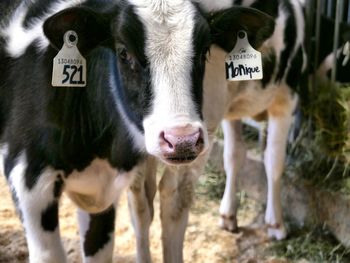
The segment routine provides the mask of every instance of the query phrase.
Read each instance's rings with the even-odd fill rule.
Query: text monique
[[[260,71],[259,67],[258,66],[254,67],[249,67],[246,65],[239,64],[235,66],[233,62],[232,61],[229,63],[225,62],[226,70],[226,78],[229,79],[230,79],[234,78],[238,76],[248,76],[248,74],[251,80],[252,78],[252,74],[255,73],[259,73]]]

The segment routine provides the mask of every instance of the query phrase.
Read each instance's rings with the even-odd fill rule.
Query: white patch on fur
[[[208,0],[195,0],[195,2],[198,2],[205,11],[210,12],[224,9],[229,8],[232,6],[232,1],[234,0],[222,0],[218,1]]]
[[[279,14],[276,20],[275,21],[275,28],[272,36],[266,41],[265,40],[264,46],[268,47],[268,48],[272,47],[275,53],[276,57],[276,63],[279,64],[280,60],[280,56],[285,47],[284,38],[284,34],[287,17],[287,15],[283,8],[279,5]]]
[[[243,139],[241,135],[241,125],[239,121],[222,120],[222,128],[224,135],[224,166],[226,174],[226,181],[224,194],[220,206],[220,215],[222,216],[220,224],[221,227],[230,231],[235,231],[237,226],[237,220],[236,216],[239,203],[237,194],[238,190],[238,175],[240,171],[244,164],[246,155],[246,147]]]
[[[242,5],[243,6],[250,6],[257,1],[255,0],[243,0]]]
[[[22,2],[13,13],[9,20],[9,23],[7,23],[0,28],[0,34],[6,37],[6,51],[13,57],[18,57],[22,55],[28,47],[32,44],[34,40],[38,40],[38,46],[39,50],[43,50],[49,45],[49,41],[45,36],[43,32],[43,24],[46,19],[50,16],[66,8],[71,7],[77,4],[84,2],[83,0],[69,0],[61,1],[54,5],[49,12],[39,19],[38,19],[31,25],[29,29],[25,29],[23,26],[24,19],[28,10],[28,2]]]
[[[70,198],[82,209],[91,213],[97,213],[105,210],[118,200],[123,190],[128,187],[132,179],[132,172],[128,173],[120,173],[105,160],[96,158],[98,159],[93,160],[90,165],[80,172],[75,170],[70,174],[69,174],[67,179],[64,179],[66,185],[65,189]]]
[[[0,145],[0,176],[5,176],[5,159],[8,153],[8,145],[6,144],[2,144],[4,145]]]
[[[23,220],[23,224],[25,229],[28,246],[30,252],[29,259],[30,262],[38,262],[42,263],[47,262],[66,262],[66,256],[60,240],[59,228],[57,227],[54,232],[44,231],[41,224],[41,219],[42,211],[48,207],[54,199],[54,184],[58,172],[50,168],[46,168],[43,173],[39,175],[38,180],[32,189],[29,191],[25,185],[25,179],[24,175],[27,166],[27,162],[25,154],[21,154],[18,159],[17,165],[14,167],[9,176],[9,180],[10,186],[15,193],[18,199],[18,207],[22,214]]]
[[[334,65],[336,57],[332,51],[331,53],[327,55],[327,56],[322,62],[318,68],[316,74],[317,76],[322,78],[323,79],[327,79],[328,77],[327,73],[330,70],[334,67]],[[341,54],[342,50],[342,46],[341,48],[337,49],[337,57]]]
[[[304,8],[306,5],[306,0],[298,0],[298,1]]]
[[[85,211],[79,208],[78,207],[77,212],[79,227],[79,233],[80,239],[81,251],[83,251],[83,245],[85,241],[85,235],[89,228],[90,221],[90,217],[88,213]]]
[[[294,50],[293,51],[293,55],[290,57],[292,58],[294,57],[300,46],[301,48],[302,46],[303,51],[305,51],[304,43],[305,35],[305,21],[303,12],[302,8],[303,8],[302,4],[296,1],[290,1],[294,11],[294,13],[296,24],[296,30],[297,36]],[[303,73],[306,69],[307,65],[307,59],[306,52],[303,52],[303,62],[302,69]]]
[[[269,233],[270,237],[274,237],[279,240],[285,238],[286,232],[283,222],[281,202],[281,179],[284,168],[287,138],[289,129],[292,122],[292,114],[289,116],[285,116],[282,118],[269,117],[268,128],[268,135],[264,161],[266,172],[268,189],[267,200],[267,204],[265,216],[265,221],[269,228]]]
[[[145,50],[146,55],[150,63],[151,81],[154,90],[153,107],[152,111],[144,120],[146,148],[148,152],[156,156],[160,156],[159,139],[161,132],[168,128],[179,126],[191,125],[196,128],[201,128],[204,132],[205,145],[207,145],[207,135],[198,115],[195,108],[191,93],[192,85],[191,74],[193,62],[193,42],[194,16],[195,8],[189,1],[183,0],[164,1],[148,0],[132,0],[130,1],[135,7],[135,11],[139,16],[145,27],[145,33],[146,37]]]

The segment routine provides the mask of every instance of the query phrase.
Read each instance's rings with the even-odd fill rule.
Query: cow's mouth
[[[186,164],[190,163],[196,159],[197,157],[197,155],[186,155],[184,156],[164,156],[164,158],[167,163],[176,165],[181,164]]]

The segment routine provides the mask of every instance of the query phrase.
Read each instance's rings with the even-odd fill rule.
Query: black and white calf
[[[246,148],[241,133],[241,118],[258,116],[263,113],[267,115],[268,121],[268,131],[267,144],[264,156],[264,161],[267,178],[268,191],[265,218],[269,236],[278,239],[283,239],[286,235],[286,230],[283,221],[280,198],[281,189],[280,184],[284,166],[288,133],[293,121],[293,115],[298,103],[298,96],[296,92],[299,88],[300,83],[307,71],[307,62],[304,44],[305,34],[305,20],[302,1],[294,0],[278,0],[266,1],[262,0],[208,1],[200,1],[207,11],[224,9],[234,5],[241,5],[256,8],[270,15],[275,21],[274,33],[263,44],[260,49],[262,53],[264,75],[262,80],[235,82],[227,82],[225,78],[225,57],[231,50],[227,48],[223,49],[215,46],[211,48],[206,69],[203,112],[205,121],[208,128],[209,134],[217,128],[221,120],[224,136],[224,162],[227,179],[225,191],[220,207],[221,218],[220,223],[221,227],[230,231],[237,231],[237,225],[236,215],[238,206],[237,193],[237,176],[244,162],[246,154]],[[249,39],[254,36],[248,35]]]
[[[272,33],[274,21],[266,15],[253,9],[233,8],[207,17],[197,5],[187,0],[139,0],[99,1],[38,0],[34,1],[22,1],[0,20],[0,170],[7,178],[26,233],[30,262],[66,262],[66,256],[60,240],[58,216],[59,200],[63,190],[79,206],[80,231],[84,262],[112,262],[115,205],[122,190],[130,185],[129,197],[132,219],[136,231],[138,262],[151,262],[148,237],[148,230],[153,214],[152,203],[156,188],[154,177],[155,171],[154,159],[147,157],[149,153],[168,164],[171,170],[181,173],[182,184],[168,172],[160,182],[163,234],[164,262],[181,261],[183,240],[191,191],[185,183],[194,179],[181,172],[190,170],[194,161],[200,162],[209,144],[207,132],[202,113],[202,86],[207,51],[212,42],[224,47],[233,47],[235,41],[233,37],[240,28],[245,28],[254,38],[251,44],[258,45]],[[52,60],[63,45],[71,45],[77,41],[77,46],[87,62],[87,79],[85,87],[51,87]],[[64,68],[63,74],[72,80],[74,72]],[[69,31],[74,31],[77,36],[65,34]]]

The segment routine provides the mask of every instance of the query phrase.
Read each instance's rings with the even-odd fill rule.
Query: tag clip
[[[233,50],[227,55],[225,60],[226,76],[227,80],[233,81],[256,80],[263,78],[262,64],[261,53],[252,47],[249,42],[248,37],[246,31],[240,30],[237,34],[237,39],[236,44]]]
[[[63,39],[64,43],[61,49],[56,56],[53,61],[52,86],[57,87],[86,87],[86,60],[81,54],[77,47],[78,41],[78,36],[76,32],[71,29],[64,34]]]

